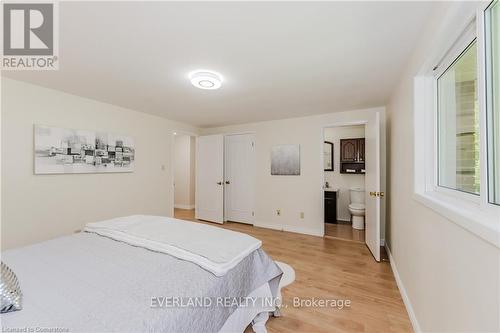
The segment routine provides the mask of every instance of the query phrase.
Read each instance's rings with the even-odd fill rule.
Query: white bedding
[[[218,277],[192,262],[178,259],[169,255],[120,242],[92,233],[85,232],[63,237],[21,248],[8,250],[2,253],[2,259],[17,275],[24,295],[23,310],[1,314],[1,330],[6,331],[27,328],[66,328],[73,332],[143,332],[210,333],[234,331],[236,327],[247,326],[256,314],[269,309],[255,308],[244,308],[225,324],[238,307],[232,306],[188,307],[152,307],[152,297],[202,297],[214,300],[219,297],[228,298],[252,296],[252,292],[265,285],[272,291],[263,295],[276,297],[281,270],[261,249],[255,250],[224,276]]]
[[[136,215],[87,224],[84,231],[90,232],[132,245],[167,254],[196,264],[217,276],[223,276],[252,252],[261,247],[261,241],[245,234],[211,226],[167,217],[140,215]]]
[[[244,332],[249,323],[252,323],[253,330],[257,333],[264,333],[268,331],[265,326],[269,317],[269,313],[275,311],[275,308],[269,305],[264,302],[256,301],[254,306],[247,307],[247,306],[237,308],[228,318],[218,333],[237,333]],[[247,297],[250,299],[258,300],[269,299],[273,297],[269,284],[266,283],[252,292]]]

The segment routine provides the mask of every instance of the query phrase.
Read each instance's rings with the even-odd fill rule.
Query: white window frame
[[[497,185],[497,184],[491,176],[492,169],[499,166],[494,163],[494,157],[488,162],[487,169],[489,172],[488,176],[489,196],[489,202],[500,206],[500,204],[497,200],[497,203],[492,202],[492,197],[495,190],[500,191],[500,189],[494,189],[493,187]],[[490,114],[488,114],[486,119],[487,123],[487,140],[494,140],[496,133],[493,133],[494,127],[492,123],[495,118]],[[488,81],[492,84],[493,80],[493,76],[490,72],[489,75],[485,72],[485,90],[487,94],[489,93],[494,94],[493,86],[488,87],[487,83]],[[492,56],[492,46],[485,45],[484,49],[485,53],[484,56],[485,66],[485,70],[488,68],[487,59],[491,61],[490,57]],[[486,148],[489,154],[494,155],[494,146],[487,146]],[[490,40],[492,35],[490,31],[485,30],[484,35],[486,39]],[[487,97],[486,102],[486,108],[489,112],[494,110],[490,110],[491,106],[490,101]],[[485,14],[484,23],[486,29],[486,16]],[[492,5],[492,1],[487,7],[487,10]],[[494,96],[490,96],[491,100]]]
[[[455,3],[437,36],[433,49],[428,50],[429,55],[414,79],[415,161],[414,198],[421,203],[431,208],[451,221],[500,248],[500,206],[489,203],[488,196],[488,173],[486,139],[486,118],[485,53],[484,38],[485,34],[484,11],[488,6],[489,2]],[[437,107],[437,79],[443,73],[474,39],[476,39],[478,66],[478,100],[480,112],[480,195],[473,194],[438,186],[438,140]]]
[[[476,30],[476,20],[473,20],[459,38],[454,44],[433,72],[434,79],[433,84],[434,110],[434,124],[433,128],[435,141],[434,144],[436,146],[434,159],[435,163],[434,172],[428,181],[433,191],[435,191],[464,200],[479,204],[481,195],[473,194],[439,185],[439,137],[438,106],[438,80],[462,54],[470,44],[476,41],[476,48],[478,48],[478,44]]]

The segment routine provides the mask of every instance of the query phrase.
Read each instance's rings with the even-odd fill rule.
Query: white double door
[[[254,200],[255,186],[255,147],[253,134],[224,135],[201,136],[197,138],[196,163],[197,167],[196,182],[196,218],[203,220],[219,223],[226,221],[232,221],[252,224],[253,220],[255,199]]]

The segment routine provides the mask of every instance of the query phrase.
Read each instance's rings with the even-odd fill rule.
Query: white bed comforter
[[[261,247],[261,241],[248,235],[202,224],[167,217],[140,215],[134,215],[93,223],[89,223],[85,226],[84,231],[94,233],[135,246],[143,247],[150,250],[168,254],[180,259],[192,262],[218,276],[223,276],[252,252]],[[219,240],[214,243],[214,239]]]
[[[62,328],[81,333],[102,332],[136,333],[141,332],[218,333],[238,307],[234,302],[229,306],[217,306],[217,298],[239,299],[250,295],[261,286],[268,283],[273,297],[277,297],[279,280],[282,272],[270,257],[260,248],[250,254],[224,276],[220,277],[189,261],[177,259],[173,256],[131,245],[92,233],[84,232],[2,252],[2,261],[10,267],[18,277],[23,294],[23,310],[0,314],[0,332],[25,332],[27,328],[42,332],[41,329]],[[152,298],[173,297],[179,299],[200,298],[213,300],[211,306],[151,306]],[[251,305],[242,307],[250,311],[254,309]]]

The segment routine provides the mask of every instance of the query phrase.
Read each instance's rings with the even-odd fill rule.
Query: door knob
[[[220,182],[217,182],[217,185],[222,185],[224,183]]]
[[[225,184],[229,185],[230,183],[230,181],[225,181]]]
[[[376,192],[370,192],[369,195],[372,196],[376,196]]]

